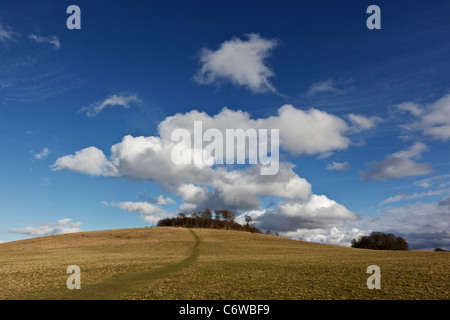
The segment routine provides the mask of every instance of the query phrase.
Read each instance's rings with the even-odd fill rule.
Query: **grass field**
[[[236,231],[174,228],[138,228],[89,232],[45,237],[0,244],[0,299],[241,299],[450,299],[450,252],[409,251],[381,251],[357,249],[297,241],[280,237]],[[69,265],[78,265],[81,269],[81,290],[69,290],[66,286],[67,275],[66,270]],[[381,270],[381,290],[369,290],[366,286],[368,265],[378,265]]]

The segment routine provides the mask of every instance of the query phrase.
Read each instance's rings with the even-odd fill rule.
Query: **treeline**
[[[368,236],[361,236],[357,239],[353,239],[351,242],[351,246],[355,248],[371,249],[380,250],[408,250],[408,244],[405,239],[396,236],[390,233],[388,234],[380,232],[373,232]]]
[[[179,213],[177,217],[162,219],[158,221],[157,226],[163,227],[166,226],[192,228],[204,228],[217,229],[234,230],[245,231],[253,233],[262,233],[261,230],[251,225],[252,219],[248,216],[245,217],[246,225],[241,225],[235,221],[235,214],[229,210],[226,209],[222,210],[214,210],[214,216],[212,209],[206,209],[201,212],[196,212],[189,216],[188,216],[183,213]]]

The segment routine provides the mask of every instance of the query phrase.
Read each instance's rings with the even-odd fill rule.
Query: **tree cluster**
[[[408,250],[408,244],[405,239],[396,236],[390,233],[388,234],[380,232],[373,232],[368,236],[361,236],[357,239],[353,239],[351,242],[351,246],[354,248],[359,248],[381,250]]]
[[[212,209],[206,209],[201,212],[196,212],[189,216],[188,216],[183,213],[179,213],[177,217],[162,219],[158,221],[157,226],[163,227],[164,226],[178,227],[195,228],[204,228],[217,229],[234,230],[245,231],[255,233],[261,233],[261,230],[251,225],[252,218],[248,216],[245,217],[246,225],[241,225],[235,221],[235,214],[231,211],[227,209],[221,210],[214,210],[214,217]]]

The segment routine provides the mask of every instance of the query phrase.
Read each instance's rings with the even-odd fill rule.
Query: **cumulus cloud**
[[[349,220],[353,220],[357,219],[357,215],[349,210],[344,206],[328,198],[324,195],[319,195],[311,194],[307,199],[301,200],[285,200],[279,203],[277,208],[258,211],[248,212],[247,214],[251,216],[259,228],[285,233],[294,233],[311,232],[317,229],[329,229],[340,225]]]
[[[172,132],[176,129],[183,128],[193,133],[193,121],[202,121],[203,131],[214,128],[225,135],[226,129],[280,129],[280,148],[287,152],[297,154],[318,154],[347,148],[351,141],[345,136],[348,131],[347,123],[339,117],[314,109],[305,111],[287,105],[280,108],[277,115],[253,120],[247,112],[233,111],[226,108],[214,116],[194,110],[189,112],[168,117],[158,125],[159,136],[137,137],[127,135],[118,143],[112,146],[108,157],[100,150],[95,147],[90,147],[60,158],[52,165],[52,170],[69,170],[91,175],[97,175],[127,179],[133,181],[153,181],[158,183],[167,191],[180,196],[183,202],[178,209],[187,213],[207,208],[218,209],[225,208],[238,212],[262,209],[261,200],[267,196],[281,199],[277,207],[271,207],[260,221],[272,222],[281,230],[281,222],[306,229],[333,225],[354,217],[345,207],[323,196],[313,195],[311,184],[294,171],[294,165],[285,161],[280,162],[277,175],[260,175],[262,164],[250,165],[217,165],[207,162],[196,164],[173,164],[171,157],[175,143],[171,139]],[[153,222],[165,214],[156,201],[150,202],[128,202],[115,205],[124,210],[140,212],[144,220]],[[277,214],[283,219],[277,221]],[[193,153],[199,151],[192,148]],[[321,221],[315,223],[315,218]]]
[[[294,231],[284,233],[281,235],[288,237],[305,241],[345,246],[350,246],[352,239],[357,239],[359,236],[369,234],[361,230],[356,227],[338,227],[334,226],[331,228],[301,229]]]
[[[213,174],[209,164],[205,163],[194,165],[174,165],[171,159],[172,150],[175,144],[171,139],[172,132],[176,129],[184,128],[193,134],[193,121],[202,121],[203,130],[218,129],[225,137],[227,129],[280,129],[280,147],[286,151],[295,154],[315,154],[330,151],[347,149],[351,141],[346,135],[348,127],[345,121],[338,117],[316,109],[305,110],[297,109],[290,105],[285,105],[278,110],[278,115],[259,119],[251,119],[248,113],[240,111],[233,111],[226,108],[216,115],[210,116],[203,112],[193,111],[168,117],[158,125],[159,136],[142,137],[125,136],[120,143],[111,146],[111,156],[107,159],[102,151],[93,146],[77,151],[74,155],[70,155],[59,158],[52,167],[55,171],[65,169],[93,175],[120,176],[133,180],[141,180],[156,181],[167,184],[179,184],[184,181],[188,181],[199,184],[211,181]]]
[[[397,108],[401,111],[410,113],[415,119],[413,122],[403,125],[404,128],[410,131],[418,131],[425,135],[437,140],[444,142],[448,141],[450,138],[450,93],[431,103],[423,105],[412,102],[407,102],[397,105]]]
[[[168,217],[169,215],[165,210],[158,206],[154,204],[147,202],[138,202],[124,201],[126,202],[112,203],[108,203],[104,202],[103,204],[111,206],[115,206],[125,211],[132,212],[137,212],[141,214],[141,220],[154,224],[156,224],[160,219]]]
[[[119,106],[128,109],[132,102],[142,102],[136,95],[117,95],[115,94],[108,97],[104,100],[100,102],[94,103],[87,107],[83,107],[79,112],[84,112],[89,117],[94,117],[101,113],[105,108],[111,108],[115,106]]]
[[[164,206],[165,205],[175,204],[175,201],[172,199],[168,197],[164,197],[162,194],[155,199],[155,203],[158,205]]]
[[[245,35],[245,40],[235,37],[230,40],[223,42],[218,49],[214,51],[209,49],[203,48],[199,54],[201,66],[193,78],[198,84],[210,84],[224,82],[229,82],[235,85],[244,87],[254,93],[277,92],[269,79],[274,76],[274,72],[267,66],[266,61],[272,51],[278,44],[278,40],[262,38],[259,34],[252,33]]]
[[[76,152],[74,155],[69,155],[58,158],[54,164],[50,167],[55,171],[61,170],[65,169],[82,173],[96,176],[100,175],[107,176],[117,176],[118,174],[117,170],[106,157],[103,152],[95,147],[89,147]]]
[[[204,187],[200,187],[190,183],[180,185],[177,189],[176,192],[182,197],[183,201],[190,203],[193,202],[203,202],[207,200],[209,191],[208,188]]]
[[[334,162],[327,164],[326,168],[327,170],[331,170],[344,171],[352,169],[348,162],[341,163],[332,161]]]
[[[73,220],[68,218],[66,219],[62,219],[55,223],[47,223],[36,226],[29,226],[21,229],[15,228],[9,229],[8,232],[15,233],[23,234],[33,236],[44,236],[61,234],[79,232],[83,231],[79,227],[81,224],[81,222],[70,222]]]
[[[40,160],[48,156],[50,152],[50,150],[46,147],[44,147],[41,151],[41,152],[34,155],[34,158]]]
[[[411,158],[418,158],[424,151],[428,150],[427,146],[421,142],[414,144],[410,149],[403,150],[387,156],[382,162],[373,161],[368,164],[374,167],[372,170],[366,172],[362,171],[360,172],[362,176],[363,180],[373,179],[382,180],[394,179],[413,176],[425,175],[431,173],[431,169],[425,164],[418,163]]]
[[[286,151],[296,155],[305,154],[319,154],[331,151],[343,150],[349,147],[351,140],[346,136],[349,132],[349,127],[347,123],[339,117],[323,111],[314,108],[307,110],[298,109],[291,105],[287,104],[279,108],[276,115],[258,119],[251,119],[249,114],[240,110],[234,111],[227,108],[222,109],[217,115],[211,116],[205,113],[193,110],[184,114],[177,114],[162,121],[158,127],[160,135],[164,140],[169,140],[173,131],[178,128],[187,128],[193,135],[193,121],[202,121],[203,130],[214,128],[220,130],[225,137],[226,129],[241,129],[246,130],[250,128],[259,129],[279,129],[280,147]]]
[[[436,246],[450,251],[450,232],[448,231],[450,226],[450,207],[448,197],[436,202],[426,203],[419,202],[396,207],[387,207],[379,210],[377,216],[360,216],[356,219],[343,219],[340,224],[330,227],[326,224],[312,228],[303,228],[296,230],[284,232],[280,232],[281,235],[307,241],[319,242],[347,246],[351,246],[351,239],[356,239],[362,235],[368,235],[374,231],[390,233],[403,237],[408,242],[410,249],[433,250]]]
[[[286,150],[294,154],[314,154],[346,149],[350,145],[350,140],[346,135],[349,129],[347,123],[339,117],[317,109],[310,109],[306,111],[294,108],[292,105],[285,105],[278,110],[278,115],[270,117],[266,121],[268,126],[272,128],[280,128],[280,145]]]
[[[56,36],[39,36],[35,34],[30,34],[29,33],[28,38],[36,42],[37,43],[44,43],[51,44],[55,50],[59,50],[61,48],[61,44],[59,38]]]

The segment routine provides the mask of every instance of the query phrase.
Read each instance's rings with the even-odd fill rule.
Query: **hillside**
[[[450,295],[450,254],[445,252],[407,251],[381,251],[358,249],[305,242],[262,234],[228,230],[192,229],[164,227],[125,229],[87,232],[43,237],[0,244],[0,276],[2,284],[0,288],[0,299],[448,299]],[[81,290],[69,290],[66,286],[67,275],[66,270],[69,265],[78,265],[81,270]],[[368,265],[378,265],[381,269],[381,290],[369,290],[366,286]]]

